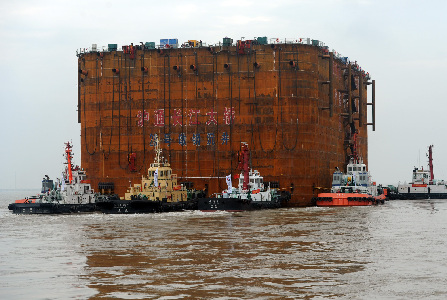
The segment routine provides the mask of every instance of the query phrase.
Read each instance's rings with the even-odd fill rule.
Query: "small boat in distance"
[[[231,175],[229,175],[225,178],[229,189],[223,191],[221,194],[216,194],[216,197],[198,199],[198,209],[202,211],[228,211],[233,212],[251,210],[279,208],[290,199],[290,193],[286,192],[281,193],[276,189],[264,185],[263,178],[258,171],[249,168],[250,154],[247,143],[242,143],[241,150],[239,154],[239,163],[238,168],[242,171],[238,177],[238,188],[232,188]]]
[[[386,199],[386,194],[380,194],[376,183],[372,181],[372,179],[362,159],[358,156],[356,143],[357,133],[353,133],[352,152],[347,168],[346,173],[341,172],[337,167],[336,170],[333,174],[331,193],[319,193],[318,196],[312,199],[315,205],[320,206],[365,206],[379,204],[383,204]]]
[[[392,199],[407,200],[418,199],[447,199],[447,182],[443,180],[438,180],[434,178],[433,155],[433,145],[430,145],[428,149],[428,169],[414,167],[412,177],[412,182],[408,183],[399,183],[396,192],[391,194],[390,197]]]

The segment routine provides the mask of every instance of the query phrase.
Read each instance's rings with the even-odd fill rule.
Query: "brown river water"
[[[371,207],[321,208],[316,207],[270,210],[236,213],[183,212],[141,215],[104,215],[99,213],[78,215],[14,215],[7,210],[7,204],[23,196],[30,196],[34,191],[0,191],[0,299],[447,299],[447,200],[389,201],[384,205]]]

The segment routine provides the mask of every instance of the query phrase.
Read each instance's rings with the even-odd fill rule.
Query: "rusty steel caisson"
[[[144,174],[153,159],[154,137],[160,136],[160,145],[178,175],[179,182],[199,190],[205,190],[210,196],[225,189],[225,176],[238,173],[234,157],[240,149],[241,142],[249,143],[251,151],[251,165],[261,173],[266,181],[291,194],[290,206],[309,206],[318,186],[330,187],[332,170],[338,166],[344,166],[350,150],[348,144],[353,126],[358,132],[359,149],[366,163],[367,159],[367,102],[367,87],[369,75],[343,57],[338,56],[319,44],[291,43],[263,44],[245,40],[241,43],[207,47],[200,44],[185,48],[148,49],[143,46],[127,46],[121,50],[83,52],[78,54],[78,120],[81,125],[81,151],[82,165],[88,173],[93,185],[101,192],[113,192],[123,197],[130,181],[134,182]]]

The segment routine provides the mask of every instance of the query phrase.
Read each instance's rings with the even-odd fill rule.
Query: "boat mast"
[[[433,145],[430,145],[429,148],[429,156],[428,154],[429,160],[430,177],[430,184],[432,184],[434,179],[433,162],[432,151]]]
[[[73,179],[72,170],[73,169],[72,167],[71,158],[73,157],[71,153],[72,145],[68,142],[64,144],[66,145],[65,152],[66,161],[68,173],[69,184],[71,184]]]
[[[159,146],[159,140],[157,135],[155,135],[155,161],[157,165],[157,167],[160,166],[160,161],[164,160],[163,159],[163,157],[161,157],[161,153],[162,151]]]
[[[358,132],[356,129],[355,131],[352,135],[352,142],[350,146],[351,148],[351,156],[353,160],[353,161],[356,165],[359,161],[358,152],[357,136]]]
[[[248,190],[249,176],[249,168],[250,152],[249,152],[247,143],[242,143],[240,155],[239,153],[239,163],[238,167],[243,173],[244,178],[243,185],[243,190]]]

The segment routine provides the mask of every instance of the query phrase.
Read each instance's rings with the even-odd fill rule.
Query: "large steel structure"
[[[374,125],[374,81],[355,63],[350,63],[347,58],[336,55],[318,41],[286,43],[281,41],[268,44],[261,40],[229,42],[215,46],[202,46],[200,42],[178,48],[167,45],[158,48],[141,46],[123,46],[122,50],[111,47],[106,51],[79,51],[78,56],[78,120],[81,125],[81,156],[82,164],[93,184],[103,191],[112,189],[122,197],[130,183],[139,180],[153,160],[154,136],[159,135],[163,150],[180,182],[192,183],[195,189],[206,189],[210,195],[226,188],[225,175],[238,173],[236,157],[242,142],[247,142],[251,152],[251,165],[274,186],[292,193],[291,206],[309,205],[312,196],[322,187],[330,187],[332,173],[335,167],[343,168],[350,151],[351,134],[358,130],[359,153],[367,164],[367,125]],[[373,83],[372,103],[367,103],[367,85]],[[372,122],[367,122],[367,104],[372,105]]]

